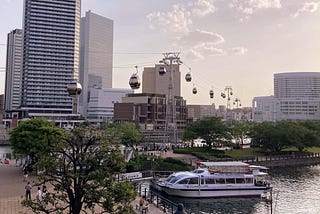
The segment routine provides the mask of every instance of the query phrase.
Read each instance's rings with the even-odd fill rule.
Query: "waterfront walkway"
[[[16,167],[12,159],[9,164],[0,164],[0,214],[32,214],[33,212],[29,209],[21,205],[21,201],[25,199],[25,189],[26,181],[24,181],[22,169],[21,167]],[[151,204],[147,213],[154,214],[162,214],[166,212],[164,212],[153,204]],[[32,184],[37,179],[33,176],[29,176],[27,180]],[[138,196],[132,203],[134,208],[138,204],[139,198]],[[32,197],[35,197],[36,190],[32,188]],[[137,210],[136,211],[137,214],[141,213],[141,211]]]

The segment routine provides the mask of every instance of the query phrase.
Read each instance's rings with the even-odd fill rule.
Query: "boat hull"
[[[189,188],[182,189],[184,188],[179,188],[179,189],[156,184],[152,186],[153,188],[166,194],[172,196],[184,197],[189,198],[214,198],[235,197],[259,197],[263,194],[271,189],[270,187],[245,187],[241,188],[237,187],[231,188]]]

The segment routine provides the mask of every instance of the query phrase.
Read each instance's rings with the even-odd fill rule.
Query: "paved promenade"
[[[0,214],[30,214],[34,213],[21,205],[21,201],[25,199],[25,192],[24,188],[26,183],[23,179],[23,173],[21,167],[15,167],[12,159],[9,165],[0,164]],[[161,210],[155,207],[155,205],[151,204],[147,213],[154,214],[159,214],[166,213]],[[138,196],[131,204],[135,207],[138,203],[139,199]],[[32,183],[37,179],[34,177],[29,175],[28,180]],[[34,188],[32,191],[34,198],[36,190]],[[142,212],[136,209],[136,213],[140,213]]]

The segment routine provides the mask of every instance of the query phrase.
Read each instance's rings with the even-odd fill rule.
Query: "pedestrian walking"
[[[47,190],[46,185],[43,185],[42,190],[42,198],[44,201],[47,193]]]
[[[36,196],[38,201],[41,201],[42,199],[42,192],[40,187],[38,187],[37,190],[37,195]]]
[[[24,180],[22,181],[27,181],[28,175],[28,171],[26,165],[23,170],[24,178]]]
[[[26,200],[31,200],[31,190],[32,188],[30,183],[29,181],[25,187],[26,196]]]

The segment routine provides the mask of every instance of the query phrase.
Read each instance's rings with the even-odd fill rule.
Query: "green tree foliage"
[[[105,127],[105,131],[106,137],[109,141],[113,142],[117,142],[123,144],[123,145],[131,147],[144,141],[143,135],[134,123],[112,123]]]
[[[135,213],[130,203],[136,196],[136,193],[132,184],[128,182],[117,182],[116,175],[125,172],[126,165],[124,156],[120,154],[117,144],[106,141],[102,132],[95,127],[83,126],[65,132],[59,140],[48,141],[46,150],[40,150],[41,154],[37,156],[38,159],[35,165],[38,169],[43,169],[39,176],[39,180],[34,186],[41,186],[44,184],[48,187],[48,191],[45,197],[40,201],[36,199],[31,201],[24,201],[23,204],[31,208],[34,213],[67,213],[75,214],[91,212],[98,213]],[[52,139],[56,136],[48,134],[56,132],[48,132],[47,139]],[[26,148],[30,151],[34,144],[26,144]],[[24,138],[31,139],[25,132]],[[30,132],[29,134],[37,139],[39,138]]]
[[[187,125],[187,126],[184,132],[184,139],[193,139],[202,138],[210,148],[214,147],[218,147],[227,144],[230,139],[230,133],[228,128],[227,127],[220,118],[214,117],[207,117],[202,119]]]
[[[272,152],[279,152],[287,146],[285,141],[283,141],[284,135],[283,131],[274,123],[266,122],[262,122],[264,123],[258,123],[252,126],[250,137],[251,137],[251,142],[252,146],[256,147],[260,147],[266,150],[268,150]]]
[[[257,123],[253,125],[249,135],[252,139],[251,143],[252,146],[264,148],[267,151],[274,153],[279,153],[283,149],[290,147],[296,147],[301,153],[305,148],[315,146],[319,146],[319,137],[320,132],[317,131],[317,126],[311,125],[316,123],[314,122],[298,121],[287,121],[285,120],[274,123],[266,122],[261,123]]]
[[[29,120],[20,122],[18,127],[17,127],[11,131],[9,140],[15,154],[21,154],[26,156],[30,156],[33,162],[37,161],[41,155],[48,153],[50,145],[55,145],[59,143],[64,137],[64,133],[62,129],[56,126],[52,123],[42,118],[37,118]]]
[[[147,170],[162,171],[180,171],[191,170],[194,168],[187,163],[182,160],[181,160],[174,158],[165,158],[153,156],[144,155],[140,155],[135,158],[129,161],[127,165],[127,170],[128,172],[141,171]]]
[[[247,123],[239,122],[235,122],[235,124],[232,128],[232,136],[235,140],[237,145],[240,147],[240,143],[242,147],[244,143],[244,139],[248,138],[250,127],[251,126]]]

